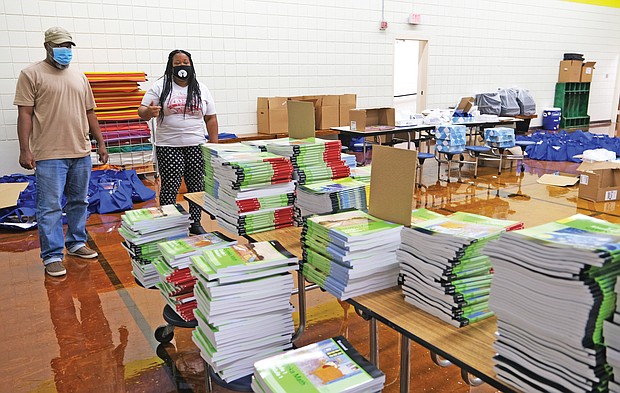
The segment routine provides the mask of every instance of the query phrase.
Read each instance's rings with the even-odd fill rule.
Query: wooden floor
[[[100,252],[98,260],[86,261],[67,255],[66,262],[68,273],[64,278],[52,278],[45,275],[39,256],[37,231],[18,233],[0,232],[0,336],[5,346],[4,354],[0,356],[0,392],[204,392],[204,367],[198,352],[191,341],[189,329],[176,329],[174,342],[164,346],[158,345],[153,336],[154,329],[163,323],[162,312],[165,303],[158,292],[137,286],[132,276],[129,258],[120,245],[121,239],[117,232],[120,221],[120,214],[92,215],[88,221],[89,245]],[[496,168],[480,167],[478,179],[464,166],[462,182],[438,182],[436,162],[428,159],[424,166],[423,187],[416,189],[413,207],[424,207],[442,213],[467,211],[492,217],[523,221],[528,227],[581,213],[620,223],[620,202],[593,203],[577,198],[577,187],[557,187],[536,183],[541,174],[558,172],[575,176],[577,164],[524,160],[525,170],[505,169],[499,177]],[[368,325],[346,305],[319,291],[310,291],[308,298],[308,325],[299,346],[343,333],[363,355],[368,355]],[[495,392],[486,385],[472,389],[461,380],[459,370],[454,366],[442,369],[432,363],[427,351],[412,343],[411,391],[460,392]],[[385,392],[398,392],[399,363],[398,358],[399,336],[380,323],[380,366],[387,376]],[[614,128],[602,127],[590,131],[616,135]],[[156,190],[158,181],[148,175],[143,182]],[[203,223],[209,230],[217,227],[204,217]],[[154,201],[134,207],[154,206]],[[228,392],[223,388],[215,387],[214,392]]]

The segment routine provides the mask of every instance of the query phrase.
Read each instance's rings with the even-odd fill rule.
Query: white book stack
[[[341,142],[338,140],[326,140],[318,138],[292,139],[294,138],[280,138],[278,139],[268,140],[264,141],[264,149],[269,152],[289,158],[295,170],[294,179],[300,184],[312,183],[319,181],[335,179],[349,176],[350,172],[349,166],[342,160],[341,153]]]
[[[207,207],[216,203],[215,213],[218,223],[221,227],[233,233],[242,235],[274,229],[292,225],[293,219],[294,185],[291,179],[293,168],[288,158],[265,152],[260,152],[256,148],[246,145],[246,149],[255,149],[250,152],[243,151],[237,152],[218,152],[218,155],[210,158],[214,180],[218,187],[213,199],[206,202]]]
[[[305,277],[341,300],[397,285],[399,268],[396,252],[400,244],[400,232],[403,226],[375,218],[362,211],[353,210],[334,214],[312,216],[307,219],[302,234],[303,265],[302,270]]]
[[[197,300],[197,307],[194,311],[198,325],[193,332],[193,340],[200,349],[203,358],[224,381],[230,382],[251,374],[254,362],[292,348],[291,340],[294,328],[290,298],[293,287],[293,277],[291,272],[298,269],[297,259],[277,242],[259,242],[242,245],[236,245],[216,250],[207,250],[200,255],[192,257],[191,271],[198,280],[194,288],[194,293]]]
[[[192,275],[189,266],[191,262],[190,257],[201,254],[204,250],[221,248],[236,244],[235,240],[230,239],[218,232],[213,232],[157,243],[161,256],[153,261],[153,265],[158,273],[159,281],[156,285],[162,295],[170,307],[185,321],[191,321],[195,319],[193,311],[196,305],[193,289],[197,278]]]
[[[295,219],[297,224],[301,226],[304,218],[316,214],[333,213],[348,209],[367,210],[367,192],[368,184],[353,179],[349,177],[312,183],[298,186],[297,197],[295,204]]]
[[[614,290],[620,269],[620,226],[593,217],[577,214],[562,220],[518,231],[505,232],[498,241],[489,244],[484,250],[490,257],[495,272],[491,289],[489,305],[497,317],[498,337],[494,345],[497,354],[494,368],[498,378],[524,391],[569,392],[585,392],[606,391],[612,377],[610,363],[617,362],[613,345],[618,346],[618,340],[611,327],[606,333],[603,321],[610,321],[614,314],[616,296]],[[605,345],[609,348],[606,362]]]
[[[620,302],[618,302],[618,296],[620,293],[620,280],[616,279],[616,284],[614,290],[616,297],[616,307],[612,319],[604,321],[603,332],[606,349],[606,358],[609,365],[613,367],[614,380],[609,382],[609,391],[612,393],[620,393]]]
[[[229,153],[236,152],[259,152],[258,148],[250,146],[246,144],[238,143],[224,143],[222,144],[206,143],[201,146],[205,164],[205,174],[204,178],[205,186],[205,192],[204,203],[207,211],[214,216],[216,216],[218,202],[219,183],[214,175],[214,160],[218,157],[227,152]],[[215,165],[220,165],[217,162]]]
[[[441,216],[424,220],[415,220],[411,226],[404,229],[402,233],[402,243],[397,253],[403,277],[403,291],[406,301],[456,327],[461,327],[492,316],[488,303],[492,274],[490,258],[482,253],[482,248],[488,241],[498,238],[504,230],[522,228],[522,224],[514,221],[499,220],[464,212],[458,212],[448,216]]]
[[[141,285],[148,288],[155,286],[159,280],[157,272],[152,262],[161,255],[157,247],[157,242],[188,236],[188,228],[190,224],[190,217],[180,205],[166,205],[164,206],[139,209],[127,211],[121,216],[122,221],[118,231],[124,239],[123,246],[128,252],[131,258],[132,268],[132,273]]]

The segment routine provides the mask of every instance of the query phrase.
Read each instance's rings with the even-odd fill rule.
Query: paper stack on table
[[[294,328],[290,298],[294,286],[291,272],[298,269],[297,259],[276,241],[254,243],[204,251],[202,255],[192,257],[191,271],[198,280],[194,288],[194,293],[197,300],[197,307],[194,311],[198,324],[193,333],[193,340],[200,349],[201,355],[205,360],[222,379],[228,382],[252,374],[255,361],[280,353],[292,347],[291,340]]]
[[[142,286],[148,288],[152,287],[160,280],[152,262],[162,254],[156,245],[161,241],[170,240],[188,236],[188,230],[190,223],[190,215],[179,205],[165,205],[165,206],[146,208],[127,211],[121,216],[122,222],[118,230],[119,234],[125,239],[122,245],[129,253],[133,269],[132,273]]]
[[[523,224],[515,221],[499,220],[464,212],[458,212],[451,215],[432,218],[433,214],[426,214],[431,219],[415,219],[411,226],[403,229],[401,247],[397,253],[403,276],[403,290],[405,301],[457,327],[462,327],[491,316],[488,303],[492,275],[490,258],[482,253],[482,247],[491,240],[497,239],[503,231],[522,228]],[[421,213],[414,212],[411,216],[421,217]]]
[[[577,214],[567,218],[523,230],[503,233],[499,240],[488,245],[484,250],[490,257],[495,272],[488,305],[497,316],[498,338],[494,344],[496,353],[494,369],[498,378],[524,391],[556,391],[585,392],[606,391],[613,371],[608,362],[616,362],[617,351],[607,350],[605,346],[618,346],[618,339],[607,322],[614,314],[616,299],[614,288],[620,269],[620,225],[584,215]]]
[[[305,277],[341,300],[397,285],[399,268],[396,252],[400,243],[400,232],[403,226],[378,219],[358,210],[352,210],[339,213],[313,216],[307,219],[302,234],[303,265],[302,270]]]

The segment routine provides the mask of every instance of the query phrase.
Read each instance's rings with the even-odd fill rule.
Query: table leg
[[[370,318],[369,323],[369,332],[370,344],[369,342],[370,350],[370,362],[378,368],[379,368],[379,358],[378,337],[378,333],[377,320],[374,318]]]
[[[401,334],[401,351],[400,374],[400,393],[409,393],[410,371],[410,346],[409,340],[406,336]]]

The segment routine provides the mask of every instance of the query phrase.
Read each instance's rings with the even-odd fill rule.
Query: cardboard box
[[[580,81],[583,82],[591,82],[594,68],[595,63],[597,62],[584,62],[581,68],[581,72]]]
[[[315,108],[316,112],[316,127],[321,130],[339,126],[339,102],[340,96],[336,95],[325,95],[320,97],[318,104]]]
[[[287,133],[288,129],[287,101],[287,97],[257,97],[257,114],[258,132],[268,134]]]
[[[395,127],[395,109],[386,107],[386,108],[355,109],[349,111],[350,125],[351,130],[365,131],[368,127],[377,126],[388,126]]]
[[[596,202],[605,201],[614,201],[620,199],[620,161],[582,163],[577,169],[580,174],[580,180],[578,196],[584,199]]]
[[[344,94],[339,96],[339,126],[349,126],[350,124],[349,111],[356,108],[356,94]]]
[[[560,62],[558,82],[580,82],[581,78],[582,66],[583,62],[579,60],[564,60]]]

